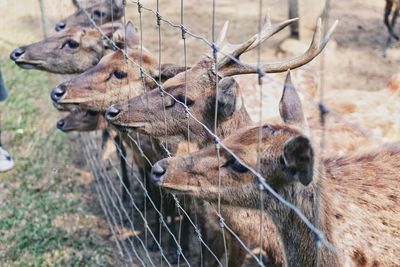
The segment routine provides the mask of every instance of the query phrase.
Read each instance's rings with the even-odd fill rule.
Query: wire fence
[[[231,242],[236,242],[251,258],[254,265],[265,266],[261,251],[254,248],[262,247],[263,239],[269,238],[263,232],[265,213],[262,204],[259,211],[260,215],[259,244],[248,244],[230,226],[224,218],[220,198],[216,206],[207,206],[217,216],[208,219],[210,224],[213,220],[218,227],[222,240],[222,253],[215,251],[204,229],[205,222],[197,217],[205,211],[201,207],[204,203],[189,197],[182,198],[174,194],[157,189],[154,195],[154,188],[149,188],[147,172],[137,168],[133,153],[137,153],[146,165],[152,167],[154,163],[142,147],[141,135],[118,133],[131,148],[126,154],[121,142],[113,141],[118,156],[128,167],[129,180],[133,182],[132,187],[127,186],[122,173],[113,158],[108,158],[105,163],[101,158],[101,149],[99,137],[95,134],[80,134],[84,155],[95,177],[94,187],[119,252],[125,265],[152,266],[193,265],[208,266],[205,259],[209,257],[216,266],[228,266]],[[307,218],[300,209],[285,199],[274,190],[260,173],[261,151],[260,153],[261,132],[259,138],[257,167],[253,168],[247,164],[225,145],[221,137],[217,135],[218,121],[215,115],[213,130],[193,115],[187,102],[187,70],[184,74],[185,86],[185,100],[177,99],[164,88],[160,77],[156,80],[143,66],[143,61],[137,62],[130,57],[126,48],[120,49],[114,41],[106,35],[88,12],[84,10],[92,25],[100,31],[105,39],[114,45],[116,51],[121,51],[125,56],[126,64],[130,63],[139,69],[142,78],[143,88],[146,88],[145,78],[156,84],[163,102],[165,130],[168,126],[165,114],[164,96],[168,96],[184,107],[187,117],[187,129],[188,145],[191,140],[190,123],[195,123],[201,126],[213,141],[219,161],[221,149],[230,154],[254,175],[259,188],[260,203],[264,203],[263,199],[266,192],[275,197],[279,203],[294,211],[314,235],[317,249],[325,248],[344,261],[347,260],[343,256],[326,238],[323,232],[313,223],[317,218]],[[264,99],[262,89],[264,78],[275,79],[273,75],[264,72],[262,68],[261,44],[257,49],[257,65],[247,64],[236,57],[224,52],[218,45],[216,33],[216,0],[212,3],[212,40],[210,41],[201,34],[194,33],[185,24],[185,0],[180,0],[180,21],[176,22],[163,15],[158,0],[155,11],[139,1],[128,0],[123,2],[124,7],[134,5],[139,19],[140,50],[142,56],[144,49],[142,41],[146,31],[143,26],[142,19],[143,12],[148,12],[154,16],[154,25],[158,30],[158,68],[161,73],[162,47],[162,30],[164,26],[174,28],[181,33],[183,59],[185,69],[187,69],[187,39],[192,38],[207,45],[214,61],[213,70],[216,77],[215,89],[218,97],[218,69],[220,56],[224,56],[236,64],[248,68],[254,68],[258,76],[258,85],[260,89],[260,99]],[[358,133],[382,146],[391,147],[396,145],[386,143],[373,135],[370,130],[347,120],[345,116],[324,104],[323,60],[321,60],[320,71],[321,79],[318,98],[309,95],[306,91],[302,91],[308,102],[318,108],[323,133],[326,127],[326,117],[331,116]],[[329,1],[327,1],[324,24],[326,34],[321,43],[323,49],[336,26],[336,21],[329,30]],[[161,153],[169,157],[174,156],[167,141],[160,141]],[[263,24],[263,1],[259,0],[259,23],[258,32],[260,36]],[[321,140],[319,153],[324,154],[324,139]],[[263,104],[260,100],[260,122],[261,124]],[[166,211],[172,206],[174,213],[166,215]],[[127,192],[128,200],[122,199],[123,191]],[[220,169],[218,170],[219,182],[219,189],[221,189]],[[127,20],[124,12],[122,19],[125,25]],[[215,104],[215,114],[218,109],[218,100]],[[189,231],[186,230],[184,224],[188,224]],[[109,9],[113,10],[113,0]],[[182,245],[190,239],[189,244]]]

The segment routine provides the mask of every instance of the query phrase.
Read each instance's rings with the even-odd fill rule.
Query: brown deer
[[[316,237],[295,212],[282,204],[268,190],[262,190],[264,210],[274,221],[284,246],[284,253],[288,266],[316,266],[319,258],[319,266],[400,266],[400,242],[400,207],[398,182],[400,165],[400,148],[398,142],[391,147],[338,157],[319,158],[318,153],[307,136],[308,129],[301,102],[288,76],[280,104],[280,118],[270,120],[262,126],[245,128],[222,141],[236,156],[226,151],[222,151],[218,162],[214,145],[188,155],[164,159],[155,164],[152,171],[152,181],[156,184],[170,190],[206,199],[215,205],[218,201],[218,191],[221,196],[221,203],[259,212],[248,221],[259,222],[260,192],[254,175],[248,167],[257,170],[257,159],[260,155],[260,173],[265,180],[279,195],[299,208],[301,212],[323,232],[325,237],[338,250],[339,256],[323,245],[319,251],[316,245]],[[267,249],[266,243],[271,236],[264,235],[264,248]],[[254,222],[253,231],[257,235],[259,225]],[[219,187],[219,170],[222,184]],[[258,147],[260,133],[261,137],[260,149]],[[238,224],[242,223],[241,218],[237,217]]]
[[[189,137],[201,147],[207,146],[215,140],[198,124],[190,119],[190,133],[187,129],[185,109],[181,104],[185,102],[190,108],[190,112],[198,119],[212,130],[214,120],[216,97],[216,76],[213,72],[213,58],[205,57],[187,72],[187,96],[185,100],[185,74],[181,73],[166,81],[163,86],[167,92],[163,102],[159,95],[158,90],[154,90],[130,100],[127,104],[114,106],[108,109],[106,113],[106,119],[116,126],[141,132],[157,138],[171,137],[184,141]],[[242,103],[239,86],[231,76],[238,74],[248,74],[257,72],[255,66],[248,65],[244,66],[238,64],[227,56],[218,60],[218,85],[219,89],[218,98],[218,123],[217,134],[222,137],[228,136],[242,127],[251,124],[250,117]],[[304,55],[286,61],[262,64],[264,71],[272,73],[300,67],[315,58],[325,46],[333,31],[333,27],[323,38],[321,30],[321,22],[319,20],[311,46]],[[239,46],[226,46],[223,54],[228,53],[233,57],[238,58],[242,54],[255,48],[262,42],[295,20],[288,20],[273,26],[268,19],[261,32]],[[247,211],[243,212],[224,206],[223,213],[229,224],[247,243],[257,244],[257,240],[250,236],[245,226],[236,223],[236,218],[243,218],[242,222],[247,222]],[[283,260],[279,251],[279,245],[276,239],[268,239],[269,250],[273,251],[274,258],[279,264],[283,264]],[[231,252],[231,257],[228,265],[239,266],[243,263],[245,252],[238,247],[239,251]],[[274,227],[269,222],[268,233],[274,237]],[[165,114],[168,127],[165,133],[163,105],[165,105]],[[225,26],[220,37],[222,41],[226,31]]]
[[[29,45],[19,47],[13,50],[9,57],[20,67],[26,69],[36,69],[59,74],[76,74],[81,73],[94,66],[98,63],[103,56],[113,51],[113,46],[102,38],[102,34],[96,29],[79,26],[75,26],[37,42]],[[123,35],[122,33],[123,25],[120,23],[108,24],[101,25],[101,30],[109,37],[115,39],[120,46],[123,46]]]
[[[394,28],[396,24],[396,21],[400,11],[400,0],[386,0],[386,3],[384,15],[384,22],[386,26],[390,36],[390,38],[393,38],[398,41],[399,39],[398,35],[394,32]],[[390,19],[390,15],[392,15],[392,17],[391,21],[389,21]]]
[[[120,151],[118,154],[120,158],[120,162],[121,174],[123,185],[121,186],[122,198],[123,202],[128,200],[128,192],[130,187],[130,183],[129,178],[127,167],[125,162],[126,156],[126,151],[119,134],[107,128],[108,124],[105,119],[103,114],[95,111],[87,110],[74,110],[65,117],[59,120],[56,125],[58,129],[64,132],[70,132],[74,131],[79,132],[88,132],[92,131],[99,130],[103,131],[102,137],[102,148],[105,149],[104,153],[102,157],[104,161],[109,155],[108,142],[109,138],[113,138],[116,145],[117,144]],[[141,203],[136,203],[139,205]]]
[[[75,110],[70,112],[67,116],[59,120],[56,125],[58,129],[64,132],[69,132],[74,131],[85,132],[99,130],[103,130],[107,128],[107,123],[104,117],[99,112],[88,110]]]
[[[177,66],[172,64],[161,64],[161,73],[159,70],[159,64],[153,55],[145,49],[141,51],[140,41],[133,24],[129,22],[126,28],[126,42],[127,46],[126,50],[130,60],[125,59],[124,51],[120,49],[103,57],[97,65],[93,67],[67,82],[61,84],[52,90],[51,95],[52,100],[58,105],[71,109],[78,106],[81,108],[101,111],[113,104],[133,97],[139,95],[148,89],[156,86],[153,79],[160,79],[165,80],[184,70],[184,67]],[[139,67],[135,64],[140,64],[141,61],[143,69],[152,76],[152,80],[146,77],[142,80]]]
[[[98,25],[120,19],[123,15],[124,10],[123,1],[121,0],[91,0],[88,4],[84,6],[79,2],[75,0],[72,0],[72,2],[77,9],[76,12],[64,19],[56,23],[55,31],[60,31],[64,30],[78,26],[93,26],[88,16],[83,9],[85,9],[88,14],[90,14],[91,19]],[[85,1],[82,2],[85,3]]]
[[[126,27],[126,42],[127,46],[125,50],[119,49],[103,57],[98,64],[67,82],[61,84],[52,90],[51,97],[57,107],[72,110],[78,107],[80,109],[86,109],[102,113],[111,105],[127,98],[138,95],[151,88],[155,87],[155,83],[151,80],[143,80],[140,74],[139,68],[134,63],[143,62],[143,68],[153,75],[153,79],[160,79],[165,80],[184,70],[186,68],[170,64],[162,64],[160,73],[158,62],[151,53],[146,50],[141,51],[141,47],[139,38],[132,23],[129,22]],[[157,141],[141,134],[140,139],[141,146],[150,162],[155,162],[161,158],[166,156]],[[140,152],[130,138],[126,134],[121,133],[122,138],[133,150],[133,154],[142,174],[147,176],[150,172],[151,166],[142,158]],[[153,187],[147,178],[148,183],[147,187],[149,194],[154,201],[157,207],[160,208],[161,202],[159,189]],[[171,205],[165,204],[166,216],[171,216],[175,217],[175,210],[174,201]],[[176,249],[171,255],[171,262],[176,262]],[[126,60],[123,52],[125,51],[134,62]],[[188,245],[184,242],[181,243],[184,251],[188,251]],[[159,226],[156,226],[153,232],[158,233]],[[155,244],[151,244],[151,249],[156,249]],[[184,221],[184,227],[188,227],[187,221]],[[171,204],[170,200],[163,202]],[[173,223],[169,227],[175,227]],[[157,218],[156,222],[158,225],[159,221]],[[174,242],[171,238],[170,242]],[[175,247],[174,243],[171,247]]]

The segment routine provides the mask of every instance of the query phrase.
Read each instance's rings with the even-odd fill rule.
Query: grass
[[[11,172],[0,174],[0,266],[113,266],[112,252],[102,236],[108,234],[103,220],[94,213],[94,199],[92,199],[88,181],[80,178],[83,172],[77,164],[83,160],[78,157],[76,145],[70,137],[55,129],[54,125],[59,116],[52,106],[49,99],[49,90],[52,80],[48,74],[37,71],[28,71],[17,68],[5,55],[9,52],[0,46],[0,64],[9,92],[9,97],[5,103],[0,104],[3,144],[11,154],[15,162],[15,167]]]

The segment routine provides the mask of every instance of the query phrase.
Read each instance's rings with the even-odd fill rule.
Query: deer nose
[[[14,61],[15,61],[26,52],[25,51],[23,48],[19,47],[15,49],[15,51],[14,49],[10,55],[10,59]]]
[[[112,106],[106,110],[106,111],[105,115],[107,120],[112,122],[113,121],[115,120],[120,113],[121,112],[121,108],[115,105]]]
[[[156,185],[160,185],[162,181],[164,174],[166,173],[165,162],[164,160],[161,160],[154,164],[151,170],[151,179],[152,183]]]
[[[63,130],[65,124],[65,120],[63,119],[62,119],[58,121],[56,125],[58,129]]]
[[[56,30],[58,32],[64,29],[65,29],[66,25],[65,22],[59,21],[61,22],[56,23],[55,31]]]
[[[55,88],[51,91],[51,99],[55,102],[57,102],[62,99],[62,98],[65,94],[66,90],[64,85],[61,85]]]

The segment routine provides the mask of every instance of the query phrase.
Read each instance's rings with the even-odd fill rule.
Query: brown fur
[[[111,105],[121,102],[139,95],[149,89],[155,86],[154,80],[158,80],[159,76],[163,79],[167,79],[184,69],[176,65],[168,64],[168,67],[161,65],[163,68],[159,74],[159,65],[154,56],[145,49],[142,50],[139,38],[136,33],[133,24],[129,22],[126,27],[126,41],[127,47],[123,50],[118,50],[103,57],[98,64],[76,77],[58,86],[65,88],[65,93],[62,98],[57,100],[57,105],[67,109],[72,109],[78,106],[81,108],[100,111],[104,111]],[[147,75],[141,75],[140,66]],[[125,50],[129,57],[128,61],[124,54]],[[168,70],[168,75],[163,74],[163,70]],[[116,72],[124,74],[124,76],[117,76]]]
[[[103,115],[99,113],[86,110],[82,111],[78,110],[71,111],[67,116],[61,119],[57,124],[58,128],[64,132],[77,131],[82,132],[98,130],[104,130],[107,125],[106,121]],[[58,127],[61,126],[63,127]]]
[[[41,41],[28,45],[20,47],[24,52],[15,62],[19,67],[30,69],[36,69],[59,74],[76,74],[81,73],[94,66],[99,62],[102,57],[111,51],[110,46],[103,41],[101,33],[95,29],[76,26],[69,29],[53,35]],[[108,25],[102,26],[102,30],[109,36],[115,34],[122,29],[122,24],[115,24],[113,28]],[[80,44],[79,47],[72,49],[66,44],[70,39]]]
[[[400,167],[400,149],[384,150],[366,152],[356,155],[324,160],[325,175],[316,174],[311,185],[304,187],[297,183],[276,175],[282,148],[285,141],[301,133],[272,123],[275,134],[263,129],[261,173],[272,187],[286,199],[298,206],[310,220],[314,220],[313,210],[315,205],[308,196],[315,195],[316,187],[321,186],[321,220],[318,226],[324,230],[326,236],[341,252],[352,258],[357,266],[375,266],[378,262],[380,266],[393,266],[399,264],[397,255],[400,251],[398,245],[400,221],[397,216],[400,198],[392,197],[399,194],[398,189],[395,185],[398,179],[397,174]],[[199,196],[216,204],[218,197],[217,191],[218,181],[218,166],[214,147],[210,147],[186,156],[164,160],[167,171],[164,178],[163,186]],[[298,266],[290,264],[297,261],[300,266],[312,266],[315,259],[314,240],[312,235],[302,224],[298,217],[280,204],[274,198],[266,193],[265,199],[266,212],[272,215],[281,231],[295,228],[289,236],[300,234],[306,236],[300,237],[302,247],[295,249],[291,255],[292,259],[288,258],[289,266]],[[222,203],[252,208],[259,208],[259,194],[252,174],[248,172],[244,174],[237,173],[224,165],[221,169],[221,193]],[[223,142],[250,166],[256,170],[258,133],[260,129],[253,127],[228,138]],[[331,259],[321,266],[338,266],[331,262],[334,257],[324,250],[324,256]],[[222,153],[220,166],[227,162],[229,153]],[[285,216],[292,219],[285,224]],[[256,230],[258,226],[254,224],[251,229]],[[251,222],[257,222],[255,217]]]
[[[121,0],[95,0],[91,1],[90,5],[86,7],[79,4],[81,6],[77,6],[77,11],[71,15],[64,19],[58,22],[59,23],[61,22],[65,24],[65,28],[64,30],[78,26],[93,26],[86,14],[83,10],[84,7],[98,26],[103,23],[107,23],[116,20],[120,19],[123,15],[123,8]],[[100,14],[102,16],[97,16]]]
[[[304,118],[300,116],[293,120],[288,120],[288,115],[299,111],[299,105],[288,104],[283,106],[289,109],[295,109],[290,112],[281,112],[283,121],[291,122],[289,126],[281,121],[270,121],[261,128],[251,127],[242,130],[223,141],[241,160],[252,168],[257,169],[258,146],[259,134],[261,134],[260,152],[261,160],[260,172],[271,187],[285,199],[297,206],[308,219],[318,227],[345,258],[337,257],[325,247],[320,250],[321,266],[343,266],[350,261],[357,266],[396,266],[400,264],[397,256],[400,251],[398,240],[400,231],[399,211],[398,188],[396,184],[400,167],[400,148],[394,143],[392,148],[376,150],[343,157],[322,159],[315,158],[311,144],[298,127],[302,125]],[[217,203],[220,190],[222,204],[254,209],[260,209],[260,193],[252,173],[246,170],[239,172],[235,166],[242,165],[233,159],[230,153],[223,151],[219,163],[216,156],[215,148],[212,146],[186,156],[166,159],[157,163],[166,170],[159,182],[163,187],[204,198],[212,203]],[[281,204],[267,190],[263,195],[265,212],[270,215],[276,225],[285,248],[285,256],[289,266],[315,266],[318,252],[315,245],[315,237],[295,213]],[[304,170],[309,180],[300,178]],[[220,168],[221,186],[219,189],[218,172]],[[312,167],[307,169],[299,168],[304,164]],[[254,224],[251,228],[256,231],[258,226]],[[297,101],[292,98],[280,101]],[[264,244],[264,249],[269,250]]]

